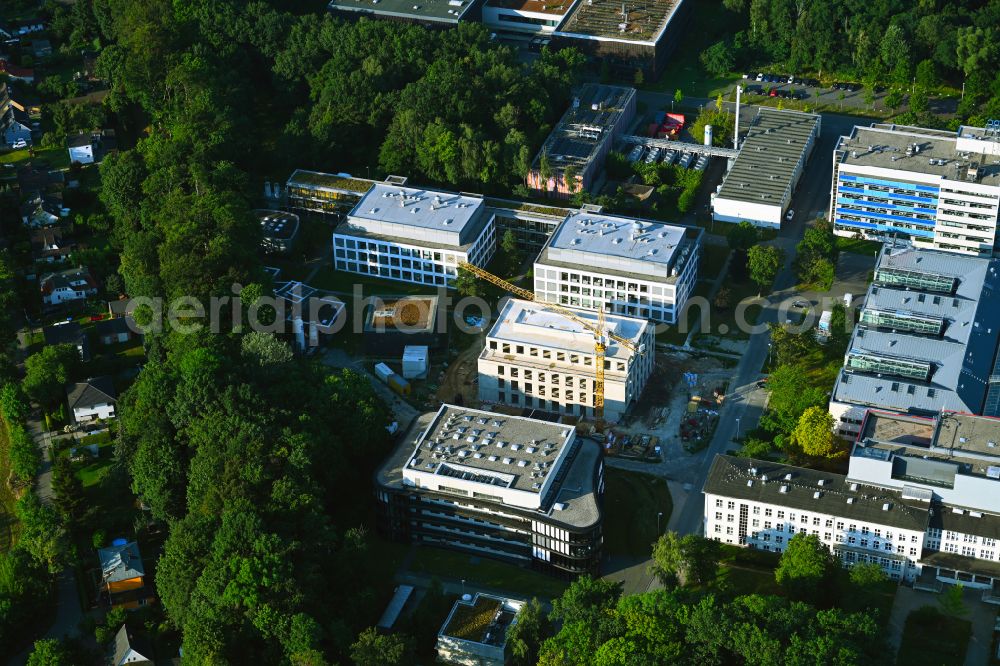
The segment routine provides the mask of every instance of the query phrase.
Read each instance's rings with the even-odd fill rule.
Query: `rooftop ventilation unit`
[[[888,511],[890,510],[892,506],[891,502],[885,502],[887,503],[883,503],[882,508],[883,511]]]
[[[855,498],[851,497],[848,497],[847,500],[847,504],[854,504],[855,502]]]
[[[787,494],[789,491],[789,486],[787,485],[784,485],[780,486],[779,491],[780,493]]]
[[[813,495],[814,500],[815,499],[819,499],[822,495],[822,492],[820,491],[815,491]]]

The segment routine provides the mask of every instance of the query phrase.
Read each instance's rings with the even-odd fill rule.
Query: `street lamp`
[[[462,595],[464,599],[465,593],[465,579],[461,579],[462,589]]]
[[[661,519],[663,514],[662,512],[658,512],[657,517],[657,535],[659,536],[661,533],[660,524],[661,526]]]
[[[739,440],[740,430],[740,417],[736,417],[736,440]]]

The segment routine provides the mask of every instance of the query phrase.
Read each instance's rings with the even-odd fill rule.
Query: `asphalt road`
[[[704,505],[701,490],[714,457],[730,449],[738,428],[744,433],[755,425],[763,408],[762,391],[753,391],[769,351],[770,337],[766,324],[785,321],[791,302],[798,297],[792,265],[795,255],[795,246],[802,237],[808,221],[825,215],[829,204],[832,174],[832,152],[838,138],[860,121],[856,117],[833,114],[823,114],[820,137],[793,198],[792,207],[797,213],[793,222],[783,227],[774,243],[786,251],[786,260],[758,321],[758,330],[750,336],[746,349],[734,371],[730,387],[745,396],[725,401],[720,410],[720,420],[712,441],[680,478],[672,477],[694,491],[686,493],[682,504],[675,500],[675,517],[672,528],[681,533],[702,533]],[[756,109],[744,109],[743,113],[754,114]]]

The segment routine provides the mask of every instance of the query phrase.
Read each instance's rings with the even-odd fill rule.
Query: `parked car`
[[[763,82],[765,77],[766,76],[762,73],[758,73],[755,79],[758,82]]]
[[[786,221],[790,222],[794,219],[795,213],[794,209],[789,209],[786,214],[785,217]]]
[[[11,144],[11,148],[15,150],[25,148],[29,145],[25,139],[20,139]]]
[[[762,94],[762,86],[758,85],[749,85],[745,87],[745,91],[747,94],[756,95]]]
[[[769,97],[776,97],[778,93],[776,88],[770,88],[768,94]]]

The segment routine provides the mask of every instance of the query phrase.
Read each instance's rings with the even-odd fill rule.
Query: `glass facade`
[[[878,268],[875,273],[874,280],[876,284],[887,286],[895,286],[936,293],[947,294],[954,294],[959,281],[954,276],[894,268]]]
[[[945,323],[942,318],[905,312],[881,310],[866,308],[861,312],[860,323],[873,328],[917,333],[939,337],[943,334]]]
[[[847,369],[926,381],[930,379],[932,367],[930,362],[896,357],[884,356],[860,352],[850,352],[848,356],[846,365]]]

